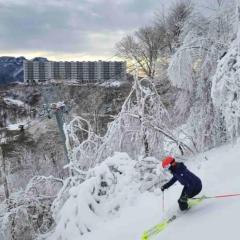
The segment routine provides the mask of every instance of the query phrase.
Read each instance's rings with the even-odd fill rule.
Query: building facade
[[[33,83],[44,82],[52,80],[76,81],[80,83],[92,83],[101,82],[112,79],[117,80],[126,80],[126,62],[117,62],[95,61],[91,62],[89,61],[77,62],[73,62],[61,61],[63,62],[49,61],[42,62],[40,61],[30,61],[26,60],[28,61],[24,61],[24,82],[29,83]]]

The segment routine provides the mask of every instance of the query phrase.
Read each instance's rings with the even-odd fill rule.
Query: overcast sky
[[[121,39],[127,33],[129,33],[141,26],[146,25],[151,22],[155,12],[160,9],[163,4],[167,7],[172,0],[0,0],[0,56],[6,55],[11,56],[18,56],[22,55],[28,58],[32,58],[36,56],[47,57],[52,60],[59,59],[64,60],[89,59],[87,60],[100,59],[107,59],[114,55],[114,49],[115,43]]]

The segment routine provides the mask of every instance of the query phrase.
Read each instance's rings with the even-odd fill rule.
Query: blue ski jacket
[[[178,181],[184,186],[185,190],[188,195],[192,195],[193,192],[200,192],[202,188],[202,183],[200,179],[198,177],[188,170],[186,166],[182,163],[176,163],[176,165],[175,166],[171,166],[170,169],[169,169],[173,176],[173,178],[167,183],[163,185],[163,188],[166,189],[173,185],[176,181]]]

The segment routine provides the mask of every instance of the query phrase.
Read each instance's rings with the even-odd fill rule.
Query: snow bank
[[[123,153],[115,153],[114,157],[110,157],[100,165],[89,171],[86,181],[79,185],[71,188],[69,192],[70,196],[65,203],[59,213],[55,213],[55,217],[57,224],[54,234],[50,236],[50,240],[61,239],[69,240],[78,239],[82,236],[98,229],[103,222],[116,217],[121,209],[132,204],[134,204],[135,200],[139,193],[140,181],[139,182],[140,177],[139,173],[135,170],[136,161],[131,160],[127,154]]]

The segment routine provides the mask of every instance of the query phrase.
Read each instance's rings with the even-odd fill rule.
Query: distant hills
[[[11,84],[9,83],[18,82],[23,82],[23,61],[28,59],[24,58],[26,57],[14,57],[2,56],[4,57],[0,57],[0,85]],[[48,59],[44,58],[38,57],[31,60],[41,61],[45,61]]]

